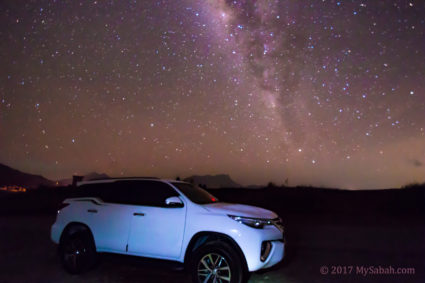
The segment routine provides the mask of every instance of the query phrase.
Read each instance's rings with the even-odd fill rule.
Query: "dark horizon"
[[[82,178],[86,181],[108,179],[120,179],[143,178],[152,178],[174,180],[179,180],[192,182],[206,188],[226,188],[224,189],[235,188],[245,189],[253,188],[280,187],[293,188],[297,187],[304,188],[329,189],[334,190],[364,191],[402,189],[412,187],[425,187],[425,183],[411,183],[398,187],[374,188],[358,188],[352,189],[321,186],[314,186],[310,184],[297,184],[299,185],[290,184],[288,179],[281,183],[268,182],[264,184],[253,184],[243,185],[233,179],[231,175],[224,173],[218,174],[214,174],[182,176],[167,177],[161,176],[148,176],[144,175],[124,176],[115,176],[106,174],[102,172],[97,172],[93,171],[78,175],[72,175],[67,178],[57,179],[50,179],[46,178],[42,175],[36,174],[32,174],[0,163],[0,169],[2,166],[8,168],[12,171],[17,171],[23,176],[14,176],[12,180],[19,179],[21,180],[10,182],[4,182],[9,179],[6,171],[0,170],[0,186],[21,186],[24,188],[31,189],[42,187],[58,187],[71,185],[74,177]],[[35,184],[31,186],[23,184],[29,182]],[[225,185],[217,185],[217,183],[221,183]],[[34,181],[30,180],[35,177]]]

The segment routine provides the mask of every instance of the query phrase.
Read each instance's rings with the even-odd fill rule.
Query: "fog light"
[[[272,245],[270,241],[263,241],[261,247],[261,253],[260,260],[263,262],[267,259],[270,253]]]

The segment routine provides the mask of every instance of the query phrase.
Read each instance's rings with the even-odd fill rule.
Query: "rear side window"
[[[77,196],[80,197],[94,197],[102,199],[105,202],[115,202],[117,196],[115,192],[114,193],[113,183],[97,183],[93,184],[86,184],[79,187],[78,188]]]
[[[178,196],[179,194],[171,187],[165,183],[158,181],[127,180],[123,181],[117,181],[110,183],[102,183],[86,185],[80,187],[88,186],[85,188],[86,194],[85,196],[96,197],[101,198],[104,202],[134,205],[156,206],[163,207],[165,206],[165,199],[172,196]]]

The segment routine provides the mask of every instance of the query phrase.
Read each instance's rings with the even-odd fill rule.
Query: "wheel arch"
[[[89,232],[90,237],[93,242],[93,243],[96,248],[94,237],[92,232],[88,225],[84,223],[80,222],[74,222],[76,221],[72,222],[71,222],[66,225],[61,234],[59,242],[59,246],[62,243],[64,238],[68,235],[70,235],[80,231],[84,231]]]
[[[186,249],[184,259],[184,263],[186,266],[189,261],[189,258],[192,252],[196,250],[199,247],[206,243],[219,240],[225,242],[234,248],[241,260],[243,265],[243,269],[248,272],[248,267],[246,259],[244,254],[242,250],[234,239],[228,235],[222,233],[216,232],[207,231],[203,231],[197,233],[193,235]]]

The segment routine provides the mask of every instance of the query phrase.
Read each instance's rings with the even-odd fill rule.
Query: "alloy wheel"
[[[75,270],[79,269],[79,268],[83,263],[85,261],[85,257],[87,252],[87,249],[82,239],[78,238],[77,238],[70,240],[68,244],[65,246],[64,251],[64,260],[67,265],[71,268]]]
[[[198,281],[205,283],[222,283],[231,281],[231,273],[230,266],[228,262],[222,255],[215,253],[209,253],[202,257],[198,264],[197,275],[198,273]]]

